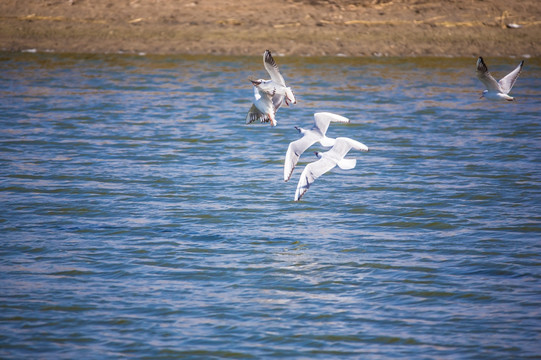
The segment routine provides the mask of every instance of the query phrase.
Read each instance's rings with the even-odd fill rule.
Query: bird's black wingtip
[[[277,66],[275,61],[272,55],[270,50],[267,49],[265,52],[265,61],[273,66]]]
[[[482,57],[483,56],[479,56],[477,62],[477,70],[483,72],[488,71],[488,69]]]

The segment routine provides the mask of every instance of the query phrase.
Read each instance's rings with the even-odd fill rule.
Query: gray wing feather
[[[263,113],[253,104],[252,105],[246,117],[246,124],[248,124],[252,123],[256,121],[265,122],[269,122],[270,120],[268,116]]]
[[[499,81],[499,84],[501,89],[504,94],[508,94],[510,92],[516,81],[521,72],[524,62],[525,61],[521,61],[521,62],[514,70]]]
[[[276,63],[269,50],[266,50],[263,56],[264,64],[265,67],[270,76],[272,81],[276,83],[285,87],[285,82],[280,72]]]
[[[478,57],[477,64],[476,74],[479,80],[485,85],[487,89],[492,91],[501,92],[501,89],[499,84],[493,77],[489,72],[487,67],[484,62],[482,57]]]
[[[272,101],[274,106],[275,112],[283,105],[285,98],[285,96],[286,95],[277,93],[272,96]]]

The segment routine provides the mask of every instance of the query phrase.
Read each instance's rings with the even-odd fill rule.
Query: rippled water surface
[[[420,59],[276,58],[299,103],[278,111],[278,127],[243,124],[252,93],[248,77],[266,77],[260,57],[228,57],[74,56],[0,53],[0,308],[0,358],[182,358],[425,359],[538,358],[541,353],[541,62],[529,58],[513,91],[517,103],[495,103],[478,99],[483,88],[474,73],[476,59]],[[352,137],[370,147],[370,153],[350,152],[358,167],[348,171],[336,169],[318,179],[300,202],[293,202],[296,183],[305,164],[315,160],[316,145],[303,154],[290,182],[283,183],[283,159],[289,142],[298,138],[294,125],[310,127],[314,111],[331,111],[351,118],[351,124],[332,124],[327,135]],[[484,59],[498,79],[517,65],[520,59]]]

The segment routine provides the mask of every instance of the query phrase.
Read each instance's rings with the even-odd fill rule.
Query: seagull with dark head
[[[512,101],[515,99],[508,95],[515,83],[523,67],[524,61],[521,61],[519,65],[514,70],[498,81],[490,74],[486,65],[482,57],[478,57],[477,64],[476,74],[479,80],[488,88],[484,90],[481,98],[486,98],[492,100],[503,100]]]
[[[247,115],[246,122],[248,124],[258,120],[261,122],[270,122],[272,127],[277,125],[275,117],[276,111],[285,103],[288,107],[290,103],[296,104],[296,99],[290,87],[287,86],[270,51],[267,49],[263,55],[263,62],[265,67],[271,78],[270,80],[261,79],[255,80],[250,80],[254,87],[254,102]]]

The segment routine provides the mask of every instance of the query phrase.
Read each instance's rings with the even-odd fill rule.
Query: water
[[[0,267],[0,357],[53,359],[82,357],[100,359],[124,357],[159,359],[194,358],[257,358],[468,359],[539,358],[541,351],[541,116],[541,61],[529,58],[514,90],[516,103],[494,103],[478,99],[483,85],[474,77],[475,59],[420,59],[276,58],[299,101],[297,105],[278,110],[278,127],[243,124],[253,91],[247,77],[265,75],[260,57],[163,57],[118,55],[92,56],[4,53],[0,55]],[[331,111],[351,118],[351,125],[331,124],[329,136],[348,136],[369,145],[370,153],[350,152],[358,161],[355,170],[334,170],[318,179],[299,203],[293,201],[296,183],[305,163],[315,160],[311,149],[302,156],[290,182],[282,182],[282,164],[288,143],[298,137],[294,125],[310,126],[315,111]],[[501,76],[514,68],[520,59],[486,59],[492,72]]]

